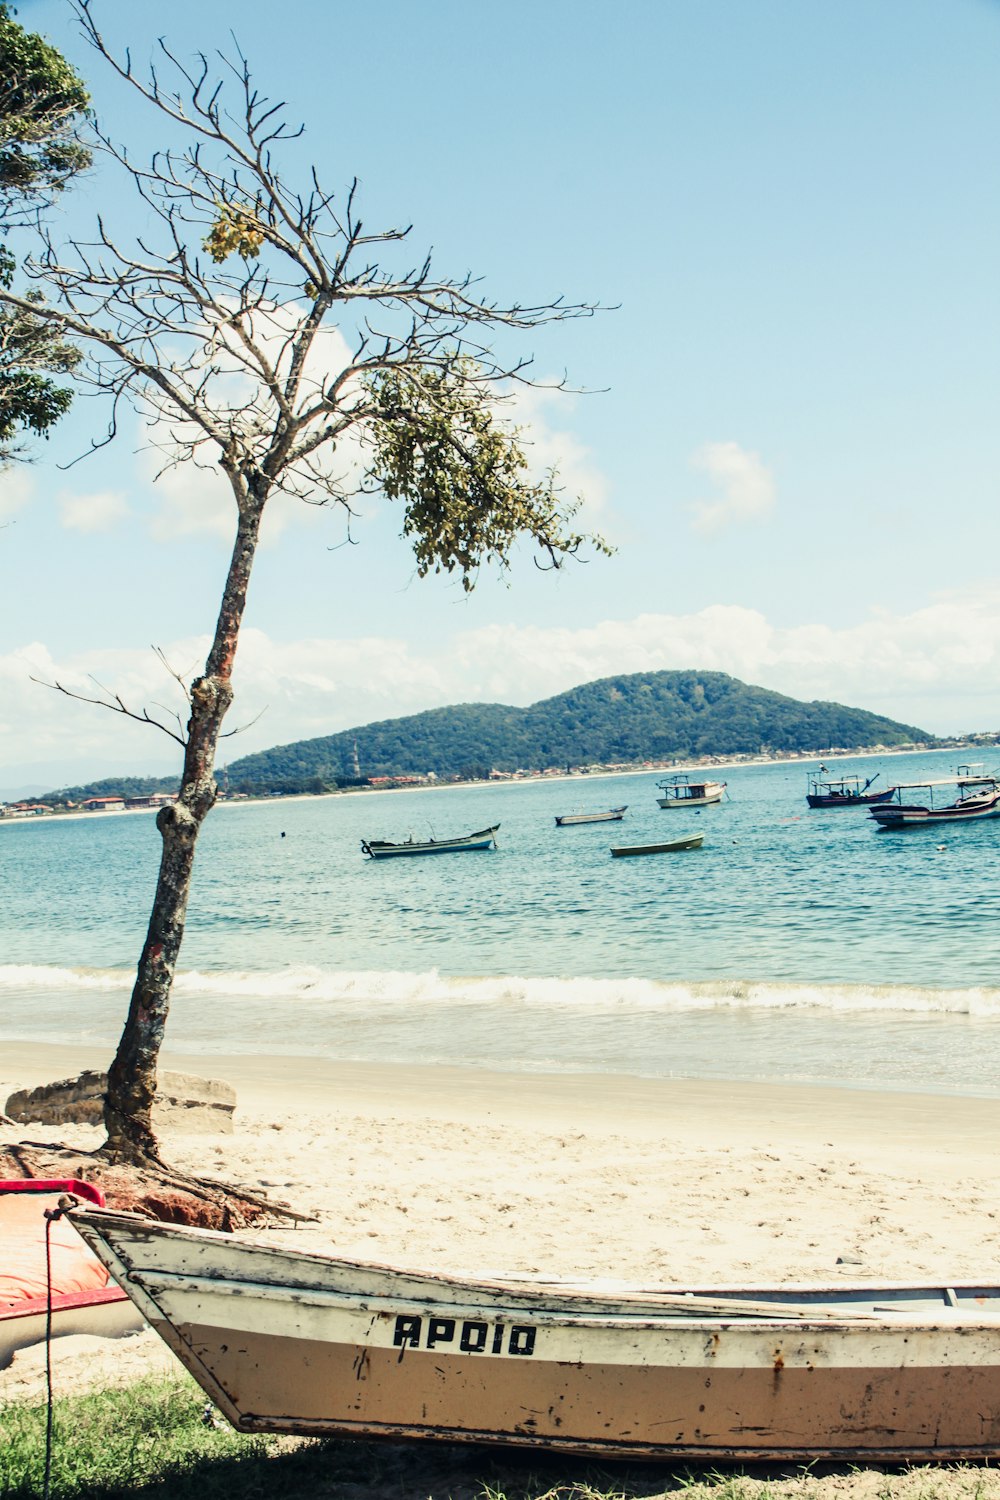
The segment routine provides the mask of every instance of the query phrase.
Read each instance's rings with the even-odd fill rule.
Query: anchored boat
[[[499,825],[452,839],[416,841],[411,837],[406,841],[399,843],[381,840],[360,841],[363,854],[375,860],[387,858],[491,849],[496,847],[495,836]]]
[[[720,802],[726,790],[727,783],[723,781],[707,780],[693,780],[686,773],[679,773],[668,778],[658,781],[656,785],[663,793],[662,797],[657,798],[657,805],[662,809],[669,809],[689,807],[702,807]]]
[[[627,809],[627,805],[597,812],[579,812],[554,817],[556,826],[562,827],[622,820]]]
[[[882,1285],[651,1290],[512,1278],[481,1280],[399,1270],[86,1207],[72,1212],[80,1233],[222,1412],[239,1430],[497,1443],[616,1457],[736,1460],[981,1460],[1000,1456],[1000,1289],[988,1286]]]
[[[870,816],[885,830],[896,830],[905,828],[946,824],[954,825],[1000,816],[1000,779],[983,776],[969,776],[956,779],[900,785],[893,789],[893,801],[871,809]],[[947,800],[939,790],[943,786],[959,792],[957,800]],[[919,793],[921,798],[904,799],[904,793]]]
[[[863,780],[857,776],[846,776],[835,780],[811,775],[806,799],[810,808],[835,808],[871,806],[889,801],[895,790],[892,786],[876,792],[869,791],[880,773]]]
[[[679,852],[700,848],[705,835],[699,833],[664,842],[640,845],[611,847],[612,857],[624,857]]]

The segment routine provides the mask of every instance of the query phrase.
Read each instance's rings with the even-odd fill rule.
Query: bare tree
[[[215,755],[231,696],[233,665],[265,506],[278,495],[341,508],[348,531],[358,495],[377,490],[402,503],[402,530],[412,541],[418,574],[453,571],[468,590],[486,561],[506,568],[518,537],[534,541],[542,565],[557,566],[588,543],[606,552],[605,543],[575,531],[551,476],[532,481],[516,430],[502,420],[497,403],[518,382],[532,383],[528,360],[507,355],[511,334],[594,311],[585,305],[506,306],[485,300],[471,278],[438,278],[429,259],[406,265],[407,228],[368,232],[359,215],[355,184],[338,201],[310,168],[303,188],[292,188],[278,164],[299,149],[282,107],[257,92],[244,58],[219,59],[220,83],[204,56],[191,69],[163,46],[159,67],[143,78],[112,53],[92,17],[90,0],[78,0],[76,10],[93,48],[160,116],[178,145],[155,155],[145,168],[99,130],[96,147],[129,176],[156,231],[132,243],[100,221],[93,241],[60,250],[46,240],[33,266],[53,311],[0,288],[0,300],[40,317],[52,316],[87,355],[81,377],[112,399],[111,436],[124,402],[144,416],[167,465],[218,465],[232,489],[236,532],[215,631],[204,669],[189,686],[187,726],[160,724],[183,744],[183,773],[177,802],[157,814],[162,850],[154,901],[126,1022],[108,1081],[105,1155],[139,1164],[160,1161],[151,1119],[157,1064],[184,927],[194,852],[201,825],[216,800]],[[155,719],[109,694],[105,705],[133,717]]]

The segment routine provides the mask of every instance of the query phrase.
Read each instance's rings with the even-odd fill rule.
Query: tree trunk
[[[241,505],[238,529],[215,633],[204,674],[192,684],[182,780],[176,804],[161,809],[156,820],[163,844],[154,900],[125,1026],[109,1074],[104,1116],[108,1137],[100,1153],[109,1159],[140,1164],[159,1161],[158,1145],[152,1123],[158,1056],[163,1040],[176,965],[183,937],[195,848],[201,825],[214,804],[218,790],[214,777],[215,756],[223,720],[232,700],[231,674],[258,537],[264,498]]]

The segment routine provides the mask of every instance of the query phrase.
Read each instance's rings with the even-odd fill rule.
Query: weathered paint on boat
[[[655,1292],[516,1280],[487,1282],[407,1272],[89,1209],[73,1214],[80,1231],[229,1420],[242,1430],[503,1443],[619,1457],[749,1459],[979,1459],[1000,1455],[1000,1289],[877,1287]]]

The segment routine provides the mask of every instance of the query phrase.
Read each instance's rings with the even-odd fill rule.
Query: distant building
[[[87,799],[81,804],[84,810],[95,812],[125,811],[125,799],[119,795],[112,797],[96,797]]]

